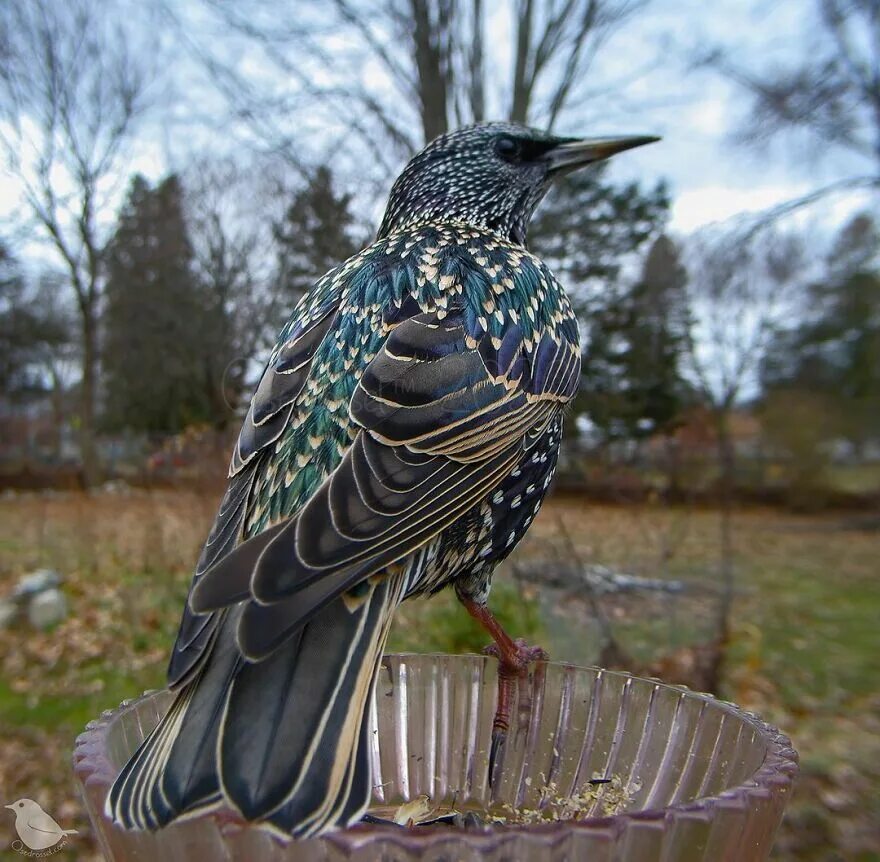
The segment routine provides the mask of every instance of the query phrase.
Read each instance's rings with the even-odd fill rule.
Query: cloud
[[[800,184],[761,186],[745,189],[721,185],[708,185],[681,191],[674,199],[670,226],[674,231],[687,233],[711,222],[722,221],[744,212],[759,212],[806,193],[809,188]]]

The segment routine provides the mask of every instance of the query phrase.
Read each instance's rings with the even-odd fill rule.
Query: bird
[[[68,835],[78,834],[76,830],[65,830],[33,800],[26,798],[21,798],[12,803],[4,806],[14,812],[16,816],[15,824],[16,830],[23,844],[30,850],[35,851],[43,850],[53,847]]]
[[[536,515],[553,476],[566,406],[578,390],[581,351],[575,314],[566,293],[546,265],[526,248],[527,227],[537,205],[557,177],[657,139],[650,136],[571,138],[513,123],[488,122],[449,131],[414,156],[395,180],[375,242],[316,280],[283,327],[250,403],[231,457],[227,489],[194,573],[168,670],[173,705],[116,778],[107,797],[106,814],[127,829],[152,829],[220,807],[287,837],[312,837],[358,822],[372,798],[368,708],[394,611],[403,600],[449,587],[498,644],[499,680],[515,676],[543,653],[507,635],[487,606],[493,571],[509,555]],[[501,688],[496,730],[503,733],[507,707]]]

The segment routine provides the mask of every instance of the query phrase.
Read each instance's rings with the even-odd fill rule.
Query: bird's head
[[[26,811],[37,805],[33,800],[22,798],[4,806],[6,808],[18,812],[19,810]]]
[[[492,122],[468,126],[441,136],[430,143],[411,160],[393,186],[379,234],[381,238],[399,229],[426,223],[458,222],[491,230],[518,244],[524,244],[528,223],[535,209],[555,178],[607,158],[618,152],[658,140],[650,136],[587,138],[560,137],[518,124]]]

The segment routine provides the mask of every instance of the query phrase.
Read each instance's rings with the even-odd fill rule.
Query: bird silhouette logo
[[[27,851],[44,851],[53,848],[60,850],[67,836],[77,834],[77,830],[65,830],[32,799],[23,798],[5,806],[16,814],[15,827],[20,839],[12,843],[12,848],[27,855],[49,855],[36,852],[28,853]]]

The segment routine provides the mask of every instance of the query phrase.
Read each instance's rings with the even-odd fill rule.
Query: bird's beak
[[[15,810],[13,805],[5,805],[4,807],[11,810]]]
[[[608,158],[622,151],[659,141],[658,136],[634,135],[633,136],[603,137],[567,140],[544,153],[543,159],[548,162],[551,173],[567,173]]]

